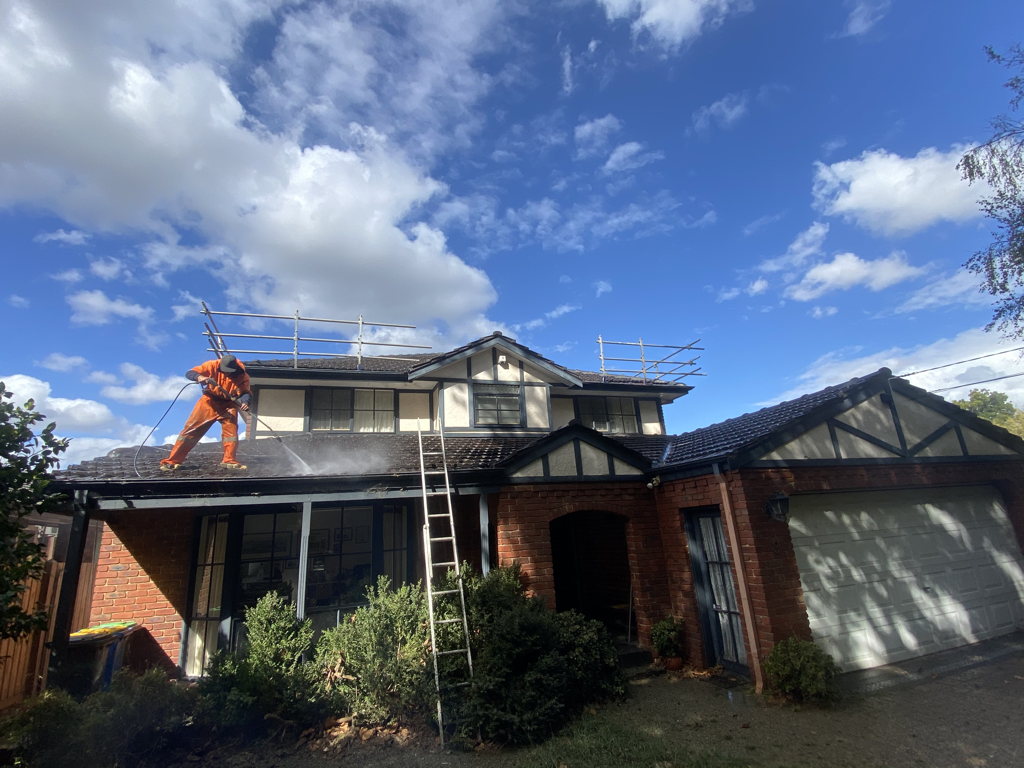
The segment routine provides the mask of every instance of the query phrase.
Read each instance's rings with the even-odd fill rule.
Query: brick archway
[[[670,606],[665,564],[654,496],[644,484],[638,482],[629,484],[585,483],[510,486],[503,489],[499,501],[497,518],[499,563],[504,566],[517,562],[521,565],[528,590],[533,594],[543,597],[551,608],[555,608],[555,586],[550,531],[550,521],[575,512],[594,511],[614,514],[626,518],[626,542],[638,636],[642,644],[649,644],[650,627],[670,612]]]

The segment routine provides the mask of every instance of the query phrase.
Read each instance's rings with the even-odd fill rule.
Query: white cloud
[[[822,150],[827,157],[847,145],[847,140],[843,137],[838,137],[833,139],[829,140],[822,144]]]
[[[559,344],[554,347],[556,353],[563,354],[571,350],[576,346],[576,342],[566,342]]]
[[[774,223],[780,220],[785,216],[785,211],[781,213],[766,215],[754,220],[744,227],[742,231],[744,235],[748,236],[753,234],[764,227]]]
[[[730,93],[710,105],[701,107],[693,113],[692,118],[693,130],[699,133],[707,133],[714,124],[723,129],[728,129],[734,125],[748,113],[748,94],[744,92],[738,94]]]
[[[637,142],[628,142],[615,147],[602,169],[604,173],[608,174],[634,170],[652,162],[664,159],[664,153],[660,151],[644,152],[644,145]]]
[[[768,281],[762,277],[749,284],[744,290],[747,295],[752,297],[764,293],[767,289],[769,285]]]
[[[42,367],[51,370],[61,372],[69,372],[76,369],[88,367],[88,362],[84,357],[78,356],[70,356],[59,353],[52,353],[36,364]]]
[[[599,280],[592,285],[596,291],[595,298],[600,298],[603,294],[612,292],[612,286],[610,282],[602,280]]]
[[[609,143],[612,135],[622,129],[622,122],[611,113],[603,117],[582,123],[575,127],[574,132],[577,159],[585,159],[603,154]]]
[[[715,302],[719,303],[737,298],[741,294],[741,289],[737,287],[733,287],[728,289],[723,288],[719,292]]]
[[[67,303],[71,306],[73,313],[71,318],[72,322],[82,325],[103,325],[108,324],[117,318],[126,318],[138,320],[142,323],[147,323],[151,321],[154,313],[152,308],[139,305],[122,298],[111,299],[101,290],[79,292],[67,297]]]
[[[90,272],[94,275],[106,281],[114,280],[121,276],[130,277],[130,273],[125,270],[123,262],[115,258],[104,258],[95,260],[90,263]]]
[[[140,366],[130,363],[125,363],[120,366],[120,371],[123,378],[135,382],[129,387],[109,385],[100,390],[103,396],[118,402],[136,405],[173,400],[183,387],[189,383],[188,379],[180,375],[173,375],[162,378],[146,371]],[[194,400],[198,397],[198,389],[194,392],[182,391],[182,398],[187,401]]]
[[[0,377],[8,389],[14,392],[16,401],[20,404],[29,399],[34,400],[35,409],[46,416],[45,423],[56,422],[55,433],[61,436],[72,436],[70,450],[61,456],[61,464],[65,466],[102,455],[115,448],[140,443],[149,431],[149,426],[132,423],[122,417],[116,416],[106,405],[94,400],[77,398],[73,399],[52,396],[50,384],[37,378],[19,374]]]
[[[573,64],[571,50],[570,46],[565,46],[561,53],[562,92],[567,95],[571,94],[575,87],[573,72]]]
[[[117,384],[120,380],[117,376],[103,371],[92,371],[86,376],[85,380],[90,383],[105,384],[103,385]]]
[[[841,36],[857,36],[865,34],[887,15],[891,7],[891,0],[845,0],[845,6],[852,7]]]
[[[9,294],[7,301],[9,305],[17,309],[26,309],[30,306],[30,302],[28,299],[16,294]]]
[[[947,306],[956,306],[968,308],[986,308],[991,307],[993,300],[990,295],[979,290],[981,282],[979,276],[966,270],[959,270],[951,275],[943,275],[914,292],[910,297],[895,309],[896,314],[909,313],[924,310],[936,309]]]
[[[202,308],[202,299],[196,297],[187,291],[179,291],[179,300],[184,303],[172,306],[173,317],[172,322],[179,322],[187,318],[194,318]]]
[[[59,242],[68,245],[80,246],[86,244],[87,240],[92,236],[87,233],[79,230],[66,231],[63,229],[59,229],[49,233],[42,233],[33,238],[33,242],[44,244],[48,242]]]
[[[563,284],[568,284],[572,282],[572,278],[567,275],[563,275],[559,277],[559,282]]]
[[[790,245],[783,256],[764,261],[759,265],[759,269],[766,272],[773,272],[798,268],[807,262],[812,256],[821,255],[823,245],[829,230],[829,225],[821,222],[815,222],[806,230],[798,235]]]
[[[822,307],[816,306],[808,313],[815,319],[820,319],[833,316],[838,313],[838,308],[831,306]]]
[[[718,28],[730,14],[744,12],[754,9],[751,0],[596,0],[604,9],[609,20],[630,19],[633,36],[637,38],[646,33],[654,40],[666,48],[673,49],[696,38],[706,30]]]
[[[52,275],[53,279],[72,285],[83,280],[83,276],[80,270],[76,269],[68,269],[56,274]]]
[[[581,305],[563,304],[544,314],[547,319],[555,319],[571,312],[576,311],[582,308]]]
[[[837,254],[832,261],[819,264],[809,269],[799,283],[790,286],[785,293],[786,297],[799,301],[809,301],[835,290],[847,290],[861,284],[876,292],[901,282],[918,277],[926,273],[927,269],[911,266],[902,252],[896,251],[884,259],[864,260],[852,253]]]
[[[923,149],[916,156],[906,158],[882,150],[866,151],[857,159],[842,161],[829,165],[816,162],[813,188],[814,206],[828,215],[841,216],[873,232],[893,236],[906,236],[943,220],[961,223],[982,215],[977,202],[984,190],[977,185],[972,187],[962,180],[955,166],[968,146],[956,145],[945,154],[934,148]]]
[[[888,367],[897,375],[962,361],[1012,348],[1010,342],[976,327],[962,332],[955,337],[912,348],[895,347],[865,354],[862,347],[833,351],[816,360],[797,376],[795,386],[761,405],[766,405],[789,399],[877,371],[880,367]],[[909,383],[930,391],[1020,372],[1020,352],[1010,352],[981,360],[908,377]],[[1016,404],[1024,406],[1024,376],[981,385],[986,388],[1007,393]],[[950,400],[964,398],[970,389],[966,387],[940,395]]]

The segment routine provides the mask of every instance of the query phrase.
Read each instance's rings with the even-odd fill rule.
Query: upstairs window
[[[310,429],[316,431],[394,432],[395,427],[394,410],[394,390],[323,388],[313,388],[310,418]]]
[[[633,398],[609,397],[582,397],[578,399],[580,418],[583,425],[601,432],[616,434],[634,434],[639,432],[634,402]]]
[[[475,420],[475,426],[521,426],[523,422],[521,405],[522,389],[519,384],[474,384],[473,389]]]

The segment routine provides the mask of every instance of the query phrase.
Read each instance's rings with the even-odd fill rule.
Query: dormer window
[[[578,401],[579,412],[581,421],[584,425],[597,431],[614,434],[634,434],[639,432],[634,402],[633,398],[607,397],[580,397]]]
[[[473,384],[473,391],[475,422],[475,426],[519,426],[523,425],[522,406],[522,387],[518,384]]]

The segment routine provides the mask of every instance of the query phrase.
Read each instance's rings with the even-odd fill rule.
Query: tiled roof
[[[665,461],[666,465],[685,464],[727,456],[760,443],[797,420],[810,415],[820,408],[844,399],[854,390],[876,377],[883,376],[888,379],[892,375],[890,369],[882,368],[877,372],[788,401],[680,435],[674,438]]]
[[[139,473],[145,480],[213,480],[229,478],[293,478],[308,475],[328,477],[419,473],[417,438],[415,434],[334,434],[287,435],[279,441],[273,438],[240,441],[238,457],[249,468],[243,472],[221,468],[222,448],[220,442],[199,444],[177,471],[165,473],[159,469],[159,460],[168,456],[170,447],[146,447],[140,452],[137,463]],[[446,448],[450,470],[489,469],[508,456],[535,441],[534,437],[447,437]],[[133,468],[133,458],[137,448],[119,448],[104,456],[75,465],[56,474],[60,481],[67,482],[118,481],[138,479]],[[439,437],[424,436],[424,451],[440,451]],[[308,465],[311,472],[285,450],[284,445]],[[428,457],[427,468],[439,464],[435,457]]]

